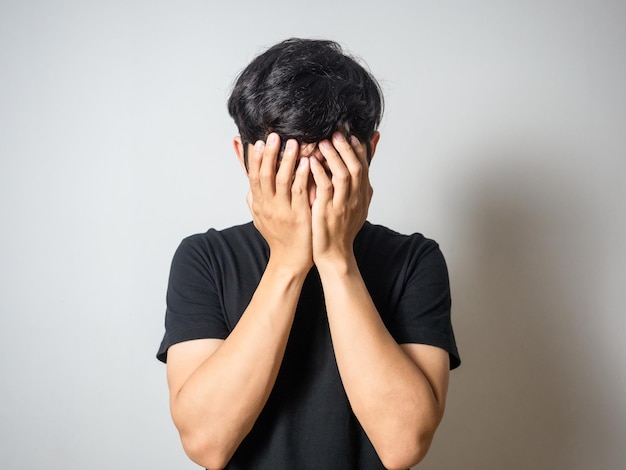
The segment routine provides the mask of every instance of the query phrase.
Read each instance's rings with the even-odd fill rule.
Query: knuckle
[[[259,173],[249,174],[249,179],[250,183],[255,184],[257,184],[260,180]]]
[[[342,183],[347,183],[350,179],[350,174],[346,172],[343,172],[333,175],[334,178],[337,182]]]
[[[274,178],[274,174],[269,171],[265,170],[262,170],[259,175],[260,179],[263,181],[270,181]]]
[[[321,183],[320,186],[322,190],[328,192],[332,191],[333,187],[332,183],[326,181],[326,182]]]
[[[346,153],[354,153],[354,149],[353,148],[347,140],[341,143],[341,150]]]

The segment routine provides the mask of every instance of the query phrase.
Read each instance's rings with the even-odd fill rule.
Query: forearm
[[[324,290],[332,340],[338,366],[344,387],[353,410],[382,460],[389,467],[407,467],[416,463],[425,455],[435,430],[441,418],[441,407],[427,378],[390,335],[374,305],[361,276],[355,261],[352,257],[349,261],[318,266]]]
[[[265,404],[273,386],[283,357],[299,296],[307,272],[293,272],[275,264],[270,260],[250,303],[236,326],[228,337],[211,356],[206,359],[188,378],[177,393],[173,394],[171,406],[173,417],[186,450],[193,459],[205,466],[209,466],[204,459],[209,458],[208,462],[220,462],[217,467],[227,462],[243,439],[249,432]]]

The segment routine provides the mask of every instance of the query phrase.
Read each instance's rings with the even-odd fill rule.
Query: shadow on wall
[[[453,318],[463,361],[463,366],[452,374],[451,391],[446,415],[429,456],[419,469],[504,470],[527,469],[538,470],[615,468],[607,456],[622,446],[612,429],[620,427],[612,416],[607,392],[606,367],[602,346],[604,325],[598,325],[597,318],[601,288],[594,279],[594,270],[601,269],[602,260],[597,248],[602,236],[596,201],[583,171],[569,171],[549,162],[577,162],[574,156],[542,153],[532,157],[498,152],[483,161],[496,162],[495,168],[463,178],[462,190],[456,191],[453,210],[459,223],[458,246],[448,255],[453,289]]]

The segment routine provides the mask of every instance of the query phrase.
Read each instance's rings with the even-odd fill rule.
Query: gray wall
[[[181,237],[250,220],[245,202],[246,184],[230,145],[235,129],[224,106],[234,76],[258,51],[288,36],[332,37],[366,60],[386,91],[387,107],[379,149],[371,171],[375,194],[369,219],[406,232],[419,231],[439,241],[448,259],[453,290],[455,328],[464,363],[452,376],[447,414],[431,451],[420,469],[619,469],[626,458],[626,373],[624,295],[626,275],[626,230],[624,176],[626,168],[626,3],[619,1],[442,2],[290,1],[242,2],[166,1],[1,1],[0,12],[0,467],[4,469],[149,469],[196,468],[183,454],[169,417],[164,368],[153,358],[163,330],[164,298],[170,259]]]

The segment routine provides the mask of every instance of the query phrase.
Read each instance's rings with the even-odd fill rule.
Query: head
[[[296,139],[301,145],[314,144],[330,137],[338,130],[348,136],[354,135],[367,146],[368,158],[371,158],[373,150],[371,145],[382,117],[383,101],[381,90],[374,77],[354,59],[343,52],[340,45],[331,41],[292,38],[277,44],[255,58],[238,77],[228,102],[228,109],[239,130],[246,160],[248,145],[264,139],[272,132],[278,133],[283,143],[288,139]]]

